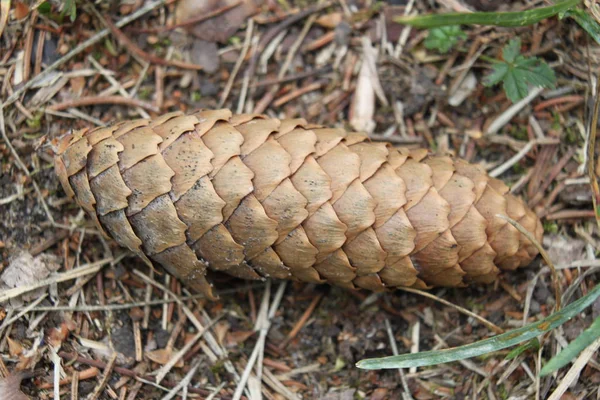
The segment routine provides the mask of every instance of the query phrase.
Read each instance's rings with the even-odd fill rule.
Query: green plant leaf
[[[520,328],[473,343],[458,347],[435,351],[405,354],[387,357],[361,360],[357,363],[357,367],[365,369],[390,369],[416,367],[435,365],[479,356],[507,348],[534,338],[563,324],[580,313],[600,296],[600,284],[598,284],[584,296],[558,311],[539,321]]]
[[[51,11],[52,7],[52,6],[49,1],[45,1],[41,3],[40,3],[37,8],[38,12],[43,15],[49,15]]]
[[[529,341],[518,346],[514,349],[509,352],[505,358],[507,360],[511,360],[517,357],[523,353],[530,350],[537,351],[540,347],[540,343],[537,337],[530,340]]]
[[[551,88],[555,87],[556,78],[553,70],[544,61],[534,57],[526,58],[520,54],[520,50],[521,44],[520,39],[513,39],[503,48],[503,61],[497,61],[493,63],[492,69],[492,73],[485,78],[484,83],[488,87],[503,82],[503,86],[508,98],[513,102],[517,102],[527,96],[529,92],[529,86]]]
[[[519,38],[510,40],[508,44],[503,48],[503,57],[505,62],[509,63],[513,63],[517,57],[520,53],[521,47],[521,42]]]
[[[434,14],[419,16],[397,17],[395,22],[420,28],[431,28],[452,25],[489,25],[505,27],[514,27],[531,25],[538,22],[569,10],[580,4],[583,0],[566,0],[550,6],[515,12],[490,12],[456,13]]]
[[[458,41],[467,37],[467,35],[462,31],[458,25],[447,26],[436,28],[430,30],[424,44],[427,49],[435,49],[442,53],[447,53]]]
[[[63,17],[66,15],[68,15],[72,23],[73,22],[75,21],[77,12],[76,7],[76,0],[65,0],[63,6],[63,8],[60,15]]]
[[[580,9],[575,8],[568,10],[564,13],[564,17],[568,17],[573,19],[600,45],[600,25],[587,11]]]
[[[542,376],[548,375],[563,367],[572,361],[586,348],[593,342],[600,337],[600,316],[590,325],[590,327],[584,331],[574,340],[570,343],[559,353],[555,356],[541,369],[540,374]]]

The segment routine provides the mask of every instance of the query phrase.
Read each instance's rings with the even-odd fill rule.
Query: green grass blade
[[[598,23],[590,14],[583,10],[579,9],[570,9],[565,13],[565,17],[569,17],[575,20],[595,41],[600,44],[600,26]]]
[[[540,373],[541,376],[545,376],[550,374],[563,367],[572,361],[586,348],[600,336],[600,317],[598,317],[589,328],[582,332],[581,334],[559,353],[550,360],[542,369]]]
[[[581,3],[581,0],[566,0],[550,6],[537,8],[529,10],[513,12],[485,12],[463,13],[454,13],[434,14],[419,16],[398,17],[394,21],[401,24],[410,25],[419,28],[431,28],[452,25],[489,25],[505,27],[510,27],[527,26],[569,10]]]
[[[468,345],[436,351],[432,351],[379,358],[361,360],[356,364],[358,368],[369,369],[390,369],[416,367],[435,365],[475,357],[510,347],[538,336],[559,326],[578,314],[584,309],[594,302],[596,298],[600,297],[600,283],[587,294],[561,310],[535,323],[483,340]]]

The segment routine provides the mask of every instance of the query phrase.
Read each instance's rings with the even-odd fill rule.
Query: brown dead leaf
[[[159,364],[164,365],[168,363],[176,352],[173,348],[166,348],[162,349],[155,350],[151,352],[146,353],[145,356],[150,360]],[[180,368],[184,366],[184,362],[181,358],[175,365],[175,367]]]
[[[85,77],[79,76],[78,77],[74,77],[70,79],[70,83],[72,92],[77,96],[81,96],[86,83]]]
[[[51,328],[48,335],[48,341],[53,347],[58,348],[62,343],[76,327],[75,323],[71,320],[67,320],[62,322],[58,327]]]
[[[257,13],[263,1],[261,0],[182,0],[177,3],[176,14],[176,23],[182,23],[194,16],[203,15],[234,4],[239,3],[240,4],[214,17],[188,27],[188,31],[195,36],[205,41],[222,42],[226,42],[246,21],[251,16]]]
[[[548,235],[544,238],[543,243],[547,250],[549,256],[556,267],[568,265],[574,261],[584,259],[585,247],[586,242],[580,239],[563,235]]]
[[[9,265],[0,277],[0,291],[3,288],[12,288],[29,285],[38,282],[47,278],[51,272],[57,271],[60,267],[55,256],[48,254],[43,254],[33,257],[29,252],[22,252],[11,260]],[[43,288],[38,290],[29,292],[22,296],[22,300],[31,300],[40,296],[46,290]]]
[[[230,327],[230,324],[226,321],[221,321],[216,324],[214,328],[219,344],[222,345],[224,344],[224,340],[229,331]]]
[[[17,357],[24,353],[24,348],[21,343],[8,337],[7,336],[7,340],[9,348],[9,353],[11,357]]]
[[[342,22],[343,18],[343,14],[340,12],[335,12],[321,16],[315,21],[317,24],[329,29],[334,29],[338,24]]]
[[[6,378],[0,380],[0,395],[2,400],[29,400],[29,397],[24,394],[20,389],[21,382],[24,377],[24,375],[20,373],[12,374]]]
[[[203,40],[194,40],[190,53],[191,62],[201,66],[206,73],[211,74],[219,70],[220,62],[218,48],[215,42]]]
[[[249,330],[251,331],[241,331],[231,332],[227,333],[226,338],[226,347],[230,348],[233,347],[237,346],[242,343],[244,342],[249,338],[254,335],[255,331]]]
[[[20,20],[24,18],[28,15],[30,10],[28,5],[22,2],[19,1],[15,3],[14,16],[15,20]]]

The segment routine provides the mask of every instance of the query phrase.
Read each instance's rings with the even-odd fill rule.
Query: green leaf
[[[38,12],[43,15],[47,15],[51,13],[52,6],[49,1],[45,1],[41,3],[40,3],[38,7],[37,8]]]
[[[596,42],[600,44],[600,24],[587,12],[583,10],[579,9],[569,9],[564,14],[565,17],[569,17],[575,20]]]
[[[506,27],[514,27],[531,25],[540,21],[571,9],[580,4],[583,0],[566,0],[547,7],[541,7],[523,11],[511,12],[486,12],[431,14],[430,15],[401,17],[396,18],[395,22],[420,28],[431,28],[452,25],[488,25]]]
[[[442,53],[447,53],[458,41],[467,37],[467,35],[462,31],[458,25],[453,26],[448,26],[431,29],[424,43],[427,49],[436,49]]]
[[[65,0],[64,3],[63,8],[60,15],[63,17],[66,15],[68,15],[72,23],[73,22],[75,21],[77,12],[76,7],[76,0]]]
[[[361,360],[357,363],[357,367],[365,369],[391,369],[430,366],[479,356],[507,348],[534,338],[563,324],[580,313],[600,296],[600,284],[598,284],[584,296],[560,310],[537,322],[528,325],[484,340],[458,347],[435,351],[404,354],[396,356]]]
[[[503,82],[503,86],[508,98],[513,102],[517,102],[527,96],[529,92],[529,86],[549,88],[553,88],[556,82],[556,78],[553,70],[544,61],[534,57],[528,58],[520,55],[520,51],[521,43],[519,39],[512,39],[503,49],[503,61],[497,61],[492,64],[492,73],[487,76],[484,80],[485,86],[491,86]]]
[[[505,62],[509,63],[513,63],[518,55],[520,55],[521,46],[521,42],[519,38],[509,40],[509,43],[504,47],[503,52],[503,57]]]
[[[581,333],[581,334],[559,353],[555,356],[541,369],[540,374],[542,376],[548,375],[563,367],[572,361],[586,348],[593,342],[600,337],[600,317],[597,317],[590,327]]]
[[[523,353],[530,350],[537,351],[540,347],[540,343],[537,337],[536,337],[510,351],[505,358],[507,360],[511,360],[517,357]]]

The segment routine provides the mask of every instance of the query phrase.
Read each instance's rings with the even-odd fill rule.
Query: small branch
[[[76,47],[64,56],[53,63],[38,75],[28,81],[5,100],[3,104],[5,106],[12,104],[26,91],[46,79],[50,73],[89,47],[99,42],[103,39],[110,33],[110,29],[104,29],[93,36]],[[135,20],[145,14],[165,3],[165,0],[160,0],[147,3],[135,12],[130,15],[123,18],[114,24],[116,27],[120,28]]]
[[[397,288],[400,290],[411,293],[418,294],[425,297],[432,299],[439,302],[443,304],[454,308],[460,312],[466,315],[475,319],[487,327],[491,330],[498,334],[504,332],[504,330],[491,322],[480,316],[462,307],[452,303],[446,300],[436,296],[430,293],[416,289],[410,288]]]
[[[46,108],[47,110],[54,111],[59,111],[74,107],[105,104],[116,105],[124,105],[134,107],[139,107],[158,113],[160,110],[152,104],[136,99],[119,96],[100,96],[98,97],[93,96],[89,97],[84,97],[52,105]]]
[[[203,70],[202,66],[185,62],[171,60],[173,61],[166,60],[148,53],[140,48],[130,39],[108,18],[104,19],[103,20],[117,40],[132,53],[147,61],[157,65],[178,67],[178,68],[194,70]]]

